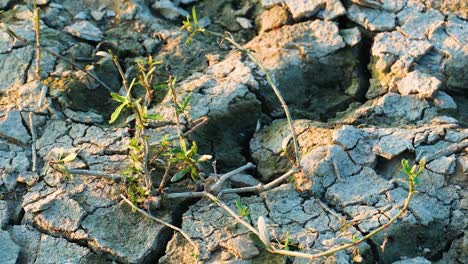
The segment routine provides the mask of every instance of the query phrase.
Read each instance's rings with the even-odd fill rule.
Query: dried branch
[[[76,169],[72,169],[66,168],[66,170],[69,174],[76,175],[92,176],[104,178],[115,181],[116,182],[120,182],[125,180],[125,177],[118,175],[114,174],[110,174],[98,171],[86,170]]]
[[[220,192],[223,185],[225,181],[229,179],[231,177],[244,171],[248,169],[255,168],[255,165],[249,162],[249,163],[238,168],[225,174],[222,176],[220,178],[217,182],[208,188],[207,191],[211,192],[212,193],[217,194]]]
[[[199,254],[199,251],[198,247],[188,234],[187,234],[181,229],[177,227],[158,218],[151,215],[145,211],[141,209],[134,204],[123,195],[121,194],[122,199],[134,209],[145,216],[153,220],[178,232],[185,238],[186,238],[189,243],[193,246],[195,251]]]

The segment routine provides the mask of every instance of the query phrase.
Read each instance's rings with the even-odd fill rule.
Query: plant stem
[[[41,56],[40,47],[41,49],[40,42],[40,9],[37,5],[37,1],[35,0],[34,3],[34,19],[33,17],[34,23],[35,36],[36,44],[35,42],[36,56],[36,67],[35,72],[37,80],[41,80],[40,71],[41,71],[41,67],[40,62]]]
[[[83,175],[94,176],[104,178],[115,181],[116,182],[120,182],[125,178],[121,176],[114,174],[110,174],[98,171],[86,170],[76,169],[72,169],[66,168],[66,171],[71,174],[79,175]]]
[[[145,216],[153,220],[178,232],[192,245],[197,253],[199,253],[199,251],[198,247],[188,234],[187,234],[181,229],[177,227],[158,218],[151,215],[145,211],[141,209],[134,204],[123,195],[121,194],[122,199],[134,209]]]
[[[172,99],[174,104],[175,119],[177,128],[178,138],[179,136],[180,145],[183,151],[185,152],[187,151],[184,136],[183,138],[181,123],[180,125],[179,105],[177,100],[177,96],[175,90],[174,83],[174,79],[171,75],[168,80],[168,86],[170,90]]]
[[[289,128],[292,135],[295,155],[295,166],[299,168],[300,166],[300,154],[298,141],[291,114],[287,105],[280,91],[273,80],[271,73],[267,70],[261,62],[255,57],[251,51],[245,48],[238,43],[230,36],[226,34],[222,34],[204,29],[202,32],[204,33],[213,35],[221,38],[227,41],[232,44],[235,48],[244,53],[265,73],[268,83],[272,89],[279,100],[285,112],[288,123]]]

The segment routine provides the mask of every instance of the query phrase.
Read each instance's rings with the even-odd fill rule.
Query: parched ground
[[[166,62],[157,69],[156,79],[162,83],[171,74],[178,77],[177,93],[180,97],[193,96],[188,113],[182,121],[185,130],[202,117],[209,121],[189,137],[197,141],[201,152],[214,155],[218,172],[226,172],[251,161],[257,168],[232,177],[225,187],[253,186],[270,182],[290,169],[292,163],[283,153],[290,136],[283,109],[267,83],[265,73],[243,54],[231,51],[232,47],[210,36],[197,36],[190,45],[183,45],[188,34],[180,30],[181,22],[195,5],[203,25],[215,32],[228,31],[257,57],[272,74],[292,113],[301,151],[301,164],[305,173],[295,175],[281,186],[260,194],[226,195],[221,198],[236,212],[235,200],[249,207],[251,225],[256,227],[258,218],[264,216],[272,240],[283,242],[289,237],[292,250],[316,253],[362,237],[385,223],[400,210],[408,193],[401,167],[401,159],[418,162],[425,157],[427,164],[406,214],[382,233],[358,245],[364,263],[468,263],[467,228],[468,182],[468,3],[463,0],[150,0],[37,0],[41,11],[40,28],[42,45],[92,72],[114,92],[120,92],[122,84],[119,73],[109,58],[96,56],[96,52],[111,50],[117,55],[127,75],[135,75],[135,60],[151,55]],[[135,212],[120,197],[120,185],[105,178],[76,175],[70,178],[45,166],[58,155],[77,152],[78,156],[69,167],[118,174],[128,167],[128,145],[135,129],[121,120],[111,127],[107,122],[116,104],[105,87],[64,61],[44,52],[41,57],[41,82],[35,76],[36,60],[35,48],[13,38],[4,27],[0,27],[0,263],[195,263],[192,247],[181,235]],[[270,254],[252,241],[248,230],[208,199],[169,202],[152,214],[182,228],[200,248],[199,263],[310,263],[302,259]],[[28,41],[35,42],[32,1],[0,0],[0,22]],[[163,120],[146,128],[151,143],[160,141],[165,134],[176,132],[170,95],[162,89],[147,111],[163,115]],[[311,263],[353,263],[354,251],[350,249]],[[171,187],[177,190],[195,190],[195,183],[185,180]],[[155,182],[161,181],[162,174],[157,170],[152,173]]]

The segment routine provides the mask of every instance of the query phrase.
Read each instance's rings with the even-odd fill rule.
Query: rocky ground
[[[200,23],[217,32],[229,31],[271,71],[293,114],[301,148],[304,173],[295,175],[292,181],[258,195],[225,195],[223,200],[236,211],[235,200],[249,207],[251,222],[254,226],[262,215],[273,238],[281,242],[290,237],[294,250],[315,253],[363,236],[387,222],[401,207],[408,193],[400,163],[403,158],[412,161],[427,160],[426,168],[405,216],[380,234],[358,246],[364,263],[468,263],[467,209],[468,205],[468,5],[464,0],[159,0],[78,0],[38,0],[41,10],[40,28],[42,45],[94,73],[116,93],[122,88],[119,73],[109,58],[95,56],[97,51],[112,49],[117,54],[127,74],[131,75],[134,60],[149,54],[165,60],[180,81],[176,91],[182,96],[193,94],[189,112],[183,124],[188,130],[192,121],[207,117],[209,122],[191,136],[203,151],[214,156],[219,171],[227,171],[251,161],[257,168],[232,178],[229,186],[250,186],[269,182],[290,169],[290,160],[282,154],[284,142],[289,136],[284,111],[266,81],[265,73],[243,54],[233,53],[226,43],[218,44],[216,38],[199,36],[189,46],[183,45],[188,34],[179,30],[181,23],[194,5],[199,11]],[[127,146],[135,130],[122,122],[115,126],[108,126],[109,117],[116,105],[104,87],[62,60],[45,53],[40,57],[42,83],[35,76],[35,48],[15,39],[0,27],[0,263],[194,263],[193,249],[180,235],[135,212],[121,200],[119,185],[108,179],[76,175],[70,179],[45,167],[56,155],[79,152],[71,167],[120,174],[128,165]],[[202,250],[199,258],[202,263],[309,263],[300,258],[290,259],[269,253],[249,239],[249,231],[209,200],[201,199],[174,204],[154,212],[161,219],[179,226],[191,236]],[[0,21],[29,41],[35,41],[31,1],[0,0]],[[156,143],[166,134],[175,132],[170,95],[163,93],[148,110],[163,115],[163,121],[146,129],[151,141]],[[312,263],[353,263],[353,253],[351,249]],[[161,68],[157,78],[167,79],[167,72]],[[343,217],[352,223],[343,228]]]

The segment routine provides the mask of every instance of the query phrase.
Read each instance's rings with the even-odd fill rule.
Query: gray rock
[[[224,165],[226,169],[235,167],[245,164],[240,142],[245,142],[250,139],[247,135],[254,132],[255,126],[261,115],[260,103],[252,91],[258,89],[263,78],[255,74],[256,70],[250,62],[240,60],[237,53],[208,68],[201,74],[195,73],[180,84],[178,92],[181,99],[191,94],[191,105],[187,122],[203,117],[208,117],[210,122],[191,134],[197,142],[199,147],[199,153],[206,151],[216,154],[216,158],[220,166]],[[172,100],[169,93],[160,104],[148,112],[161,114],[167,120],[173,120],[173,113]],[[244,113],[249,113],[248,117]]]
[[[396,17],[395,14],[381,10],[368,8],[353,4],[348,10],[347,14],[348,18],[364,27],[364,28],[368,29],[372,31],[386,31],[394,29],[396,25],[395,20]]]
[[[455,155],[452,155],[448,157],[442,157],[438,159],[434,160],[427,164],[426,168],[436,173],[445,174],[452,174],[455,172],[455,168],[456,160]]]
[[[30,141],[31,137],[26,129],[23,125],[21,115],[18,110],[10,110],[6,115],[3,120],[0,121],[0,136],[4,137],[10,140],[24,144],[26,144]]]
[[[383,179],[371,169],[367,168],[363,168],[359,174],[345,178],[344,181],[339,181],[327,189],[326,196],[328,200],[338,206],[343,207],[360,203],[368,205],[374,205],[378,200],[379,195],[391,189],[393,185]],[[372,182],[372,184],[368,183]]]
[[[425,74],[419,71],[413,71],[407,75],[397,83],[398,90],[401,95],[405,95],[416,94],[423,98],[433,98],[435,94],[442,86],[442,82],[436,78],[431,76],[432,75]]]
[[[40,243],[41,233],[36,230],[30,226],[26,225],[14,225],[10,231],[11,237],[14,242],[18,245],[20,245],[20,252],[18,260],[22,263],[30,264],[34,264],[38,254],[39,248]]]
[[[77,202],[71,199],[64,198],[60,198],[51,202],[48,206],[48,208],[40,212],[34,219],[35,223],[43,229],[48,230],[52,233],[53,231],[68,232],[73,232],[77,230],[80,225],[81,220],[84,218],[86,212],[84,210]]]
[[[81,21],[73,24],[64,28],[64,31],[68,33],[73,36],[86,40],[97,42],[102,41],[103,37],[103,34],[100,29],[91,23],[87,21]]]
[[[16,96],[12,97],[16,99],[16,105],[20,111],[28,111],[39,112],[44,113],[45,109],[39,109],[38,104],[42,91],[47,92],[47,87],[43,85],[40,81],[33,81],[12,89],[12,94],[16,92]],[[45,103],[47,103],[44,99]]]
[[[249,19],[242,17],[238,17],[237,16],[236,21],[243,29],[248,29],[253,27],[252,23]]]
[[[233,238],[221,243],[220,245],[224,247],[234,255],[241,258],[242,259],[250,259],[260,254],[260,252],[254,244],[253,244],[251,239],[246,236],[238,236],[240,237]]]
[[[407,150],[411,150],[413,149],[412,142],[406,139],[399,137],[391,135],[387,136],[385,136],[380,138],[378,143],[374,146],[373,151],[378,155],[383,157],[387,159],[392,159]]]
[[[23,84],[24,80],[25,73],[32,58],[33,52],[33,47],[24,47],[26,48],[13,49],[10,53],[4,54],[0,54],[0,90],[6,90],[15,85],[19,85]]]
[[[189,13],[183,9],[177,6],[174,2],[167,0],[156,0],[151,7],[156,11],[160,13],[165,18],[170,20],[174,20],[180,17],[185,17],[190,14]]]
[[[428,260],[423,257],[417,257],[415,258],[407,259],[394,262],[392,263],[395,264],[431,264],[432,262]]]
[[[90,254],[90,250],[88,248],[82,247],[74,243],[70,243],[66,240],[62,238],[57,238],[43,234],[41,237],[40,242],[39,250],[37,254],[36,263],[52,264],[57,263],[71,263],[76,264],[83,263],[87,263]]]
[[[17,182],[26,184],[28,186],[33,186],[39,179],[39,175],[35,172],[21,172],[17,177]]]
[[[7,53],[9,53],[12,49],[14,44],[14,40],[4,29],[0,29],[0,54]]]
[[[56,140],[64,135],[69,132],[69,128],[66,123],[66,122],[59,120],[50,120],[52,121],[48,121],[44,130],[41,137],[36,141],[36,147],[39,149],[43,148],[43,147],[51,145],[56,142]]]
[[[118,204],[108,208],[100,208],[84,219],[81,226],[88,232],[90,247],[96,250],[104,250],[122,261],[130,263],[139,263],[143,260],[158,247],[162,247],[161,240],[161,234],[163,226],[148,218],[142,218],[139,214],[133,213],[131,209],[126,204],[122,205]],[[171,222],[170,216],[167,212],[161,218],[166,221]]]
[[[393,117],[404,118],[411,121],[415,121],[420,120],[423,116],[424,110],[428,108],[429,104],[423,99],[421,100],[414,96],[403,96],[393,93],[388,93],[377,101],[377,106],[381,107],[381,108],[386,116]]]
[[[292,15],[295,20],[298,20],[304,18],[311,17],[317,14],[320,10],[324,9],[322,16],[323,17],[330,20],[347,13],[340,1],[336,0],[329,1],[323,0],[286,0],[284,1]]]
[[[290,20],[288,11],[283,8],[283,7],[277,5],[266,11],[262,13],[259,19],[260,23],[261,32],[266,32],[280,27],[287,24]]]
[[[0,10],[4,10],[12,1],[13,0],[0,0]]]
[[[0,229],[4,229],[9,222],[10,220],[10,214],[9,204],[8,202],[4,200],[0,200]]]
[[[365,132],[361,130],[356,128],[353,126],[346,125],[337,130],[336,129],[333,133],[333,143],[341,145],[345,150],[348,150],[354,148],[360,139],[363,139],[365,135]]]
[[[444,16],[438,11],[433,9],[428,9],[426,12],[413,16],[406,20],[404,24],[401,26],[401,30],[408,36],[415,39],[426,39],[427,34],[438,25],[442,24],[444,20]]]
[[[101,21],[103,18],[105,14],[105,12],[100,11],[96,10],[92,10],[90,13],[91,17],[96,21]]]
[[[80,123],[89,124],[101,123],[104,121],[102,116],[96,113],[91,111],[85,112],[78,111],[74,111],[68,108],[67,108],[63,110],[63,111],[66,116],[72,120]]]
[[[6,231],[0,230],[0,241],[3,243],[0,243],[0,258],[2,262],[2,263],[9,264],[15,264],[18,258],[19,253],[20,249],[18,245],[13,242],[11,238],[9,233]]]
[[[352,46],[353,46],[360,42],[361,40],[361,34],[358,28],[356,27],[352,27],[354,28],[346,29],[342,29],[340,30],[340,34],[343,38],[347,45]]]
[[[275,5],[282,3],[285,0],[261,0],[261,3],[264,8],[270,8],[274,6]]]
[[[448,221],[449,216],[450,212],[450,206],[443,205],[435,198],[430,197],[426,194],[415,194],[409,206],[409,208],[422,225],[427,226],[434,221]]]
[[[446,93],[442,91],[437,91],[439,92],[436,92],[434,99],[433,97],[433,102],[436,107],[440,109],[457,109],[457,105],[453,98],[449,95]]]
[[[246,44],[246,48],[254,49],[256,58],[270,71],[293,115],[310,119],[317,119],[335,112],[339,108],[345,107],[352,99],[344,91],[354,82],[359,82],[352,73],[357,69],[356,60],[339,33],[339,30],[335,23],[317,20],[290,25],[286,25],[276,30],[269,31],[259,35]],[[256,90],[262,100],[267,111],[274,116],[281,116],[282,110],[273,91],[263,81]],[[323,92],[326,86],[327,93]],[[309,94],[314,96],[304,96]]]

